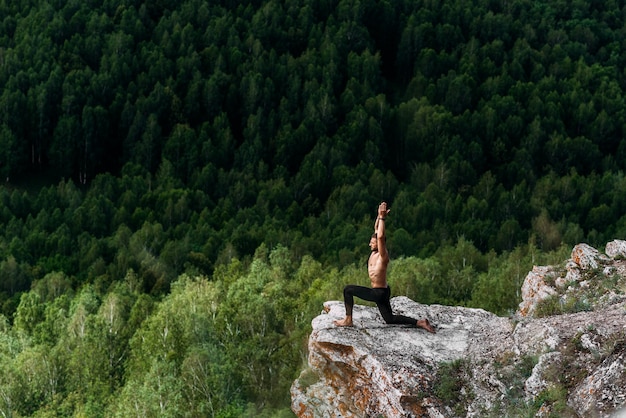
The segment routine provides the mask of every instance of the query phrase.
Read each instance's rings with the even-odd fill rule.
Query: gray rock
[[[512,318],[503,318],[483,310],[449,306],[419,304],[405,297],[394,297],[391,304],[395,312],[418,319],[427,318],[436,327],[437,333],[432,334],[418,328],[385,324],[375,307],[356,305],[354,311],[354,327],[335,327],[333,320],[345,317],[343,302],[331,301],[325,303],[324,311],[313,320],[309,344],[308,366],[291,387],[292,409],[298,417],[470,417],[541,416],[617,417],[626,406],[626,316],[623,275],[626,270],[624,260],[610,259],[582,244],[563,267],[535,267],[529,276],[534,280],[538,275],[548,287],[559,277],[566,277],[566,271],[577,269],[586,278],[571,289],[566,283],[547,293],[562,298],[590,298],[586,311],[561,314],[538,318],[533,315],[538,298],[530,302]],[[600,295],[607,274],[612,287]],[[590,276],[591,269],[600,276]]]
[[[313,330],[309,340],[309,367],[292,387],[292,408],[300,417],[356,417],[381,415],[388,418],[417,416],[444,417],[449,415],[439,400],[431,396],[439,363],[463,359],[469,355],[488,357],[494,355],[494,343],[511,335],[512,321],[479,309],[419,304],[405,297],[392,298],[394,312],[420,319],[427,318],[436,326],[437,334],[431,334],[419,328],[385,324],[375,308],[356,305],[353,314],[355,327],[336,327],[332,322],[345,316],[344,302],[332,301],[325,303],[326,312],[313,319]]]
[[[606,254],[613,259],[620,258],[626,258],[626,240],[614,240],[606,244],[605,251]]]

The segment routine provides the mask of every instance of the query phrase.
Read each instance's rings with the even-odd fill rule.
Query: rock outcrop
[[[571,259],[566,261],[564,266],[535,266],[526,277],[521,290],[522,300],[518,309],[519,316],[531,317],[550,308],[550,303],[559,305],[567,310],[593,310],[626,300],[624,284],[626,275],[626,241],[616,240],[606,244],[606,255],[601,253],[596,249],[586,244],[580,244],[574,247],[571,254]]]
[[[405,297],[392,298],[393,311],[419,319],[427,318],[438,328],[435,335],[418,328],[385,325],[375,307],[356,305],[354,312],[355,327],[341,328],[333,326],[333,320],[344,317],[343,301],[326,301],[324,312],[313,319],[309,345],[308,366],[291,386],[292,410],[300,417],[478,417],[527,416],[610,417],[626,405],[626,322],[624,272],[625,241],[615,241],[607,245],[605,255],[584,244],[574,247],[571,258],[561,267],[535,267],[526,277],[520,309],[514,317],[504,318],[480,309],[419,304]]]

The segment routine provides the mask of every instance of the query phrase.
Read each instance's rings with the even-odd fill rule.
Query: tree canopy
[[[363,281],[363,264],[378,202],[390,202],[389,239],[394,287],[418,301],[482,307],[504,315],[517,306],[522,276],[539,260],[564,258],[568,247],[583,241],[598,247],[626,233],[626,109],[625,5],[620,1],[424,1],[404,0],[258,1],[54,1],[0,1],[0,309],[0,409],[4,414],[122,416],[131,412],[147,416],[237,416],[284,409],[289,382],[302,359],[308,323],[325,298],[341,298],[341,283]]]

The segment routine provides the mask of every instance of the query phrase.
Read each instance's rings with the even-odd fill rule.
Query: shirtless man
[[[352,314],[354,302],[354,296],[376,303],[385,322],[389,324],[403,324],[414,325],[435,334],[434,329],[427,319],[418,320],[401,315],[393,315],[390,302],[391,290],[387,283],[387,269],[390,259],[386,248],[385,225],[386,218],[390,211],[383,201],[378,208],[378,215],[374,226],[375,231],[371,238],[369,245],[372,251],[368,261],[368,272],[371,282],[371,288],[355,285],[347,285],[344,289],[344,297],[346,316],[343,320],[333,321],[336,326],[353,326]]]

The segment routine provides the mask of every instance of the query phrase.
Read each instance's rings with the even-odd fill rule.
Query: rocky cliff
[[[300,417],[526,417],[530,416],[579,417],[617,417],[621,408],[626,408],[626,260],[626,241],[613,241],[607,245],[604,254],[585,244],[577,245],[563,266],[535,267],[527,275],[522,290],[523,300],[516,315],[510,318],[499,317],[484,310],[434,305],[422,305],[404,297],[392,298],[392,307],[399,313],[417,318],[427,318],[437,326],[437,334],[431,334],[421,329],[384,324],[376,308],[357,305],[354,312],[355,327],[335,328],[333,320],[344,316],[343,302],[327,301],[324,311],[312,321],[313,329],[309,339],[308,367],[292,385],[292,410]]]

